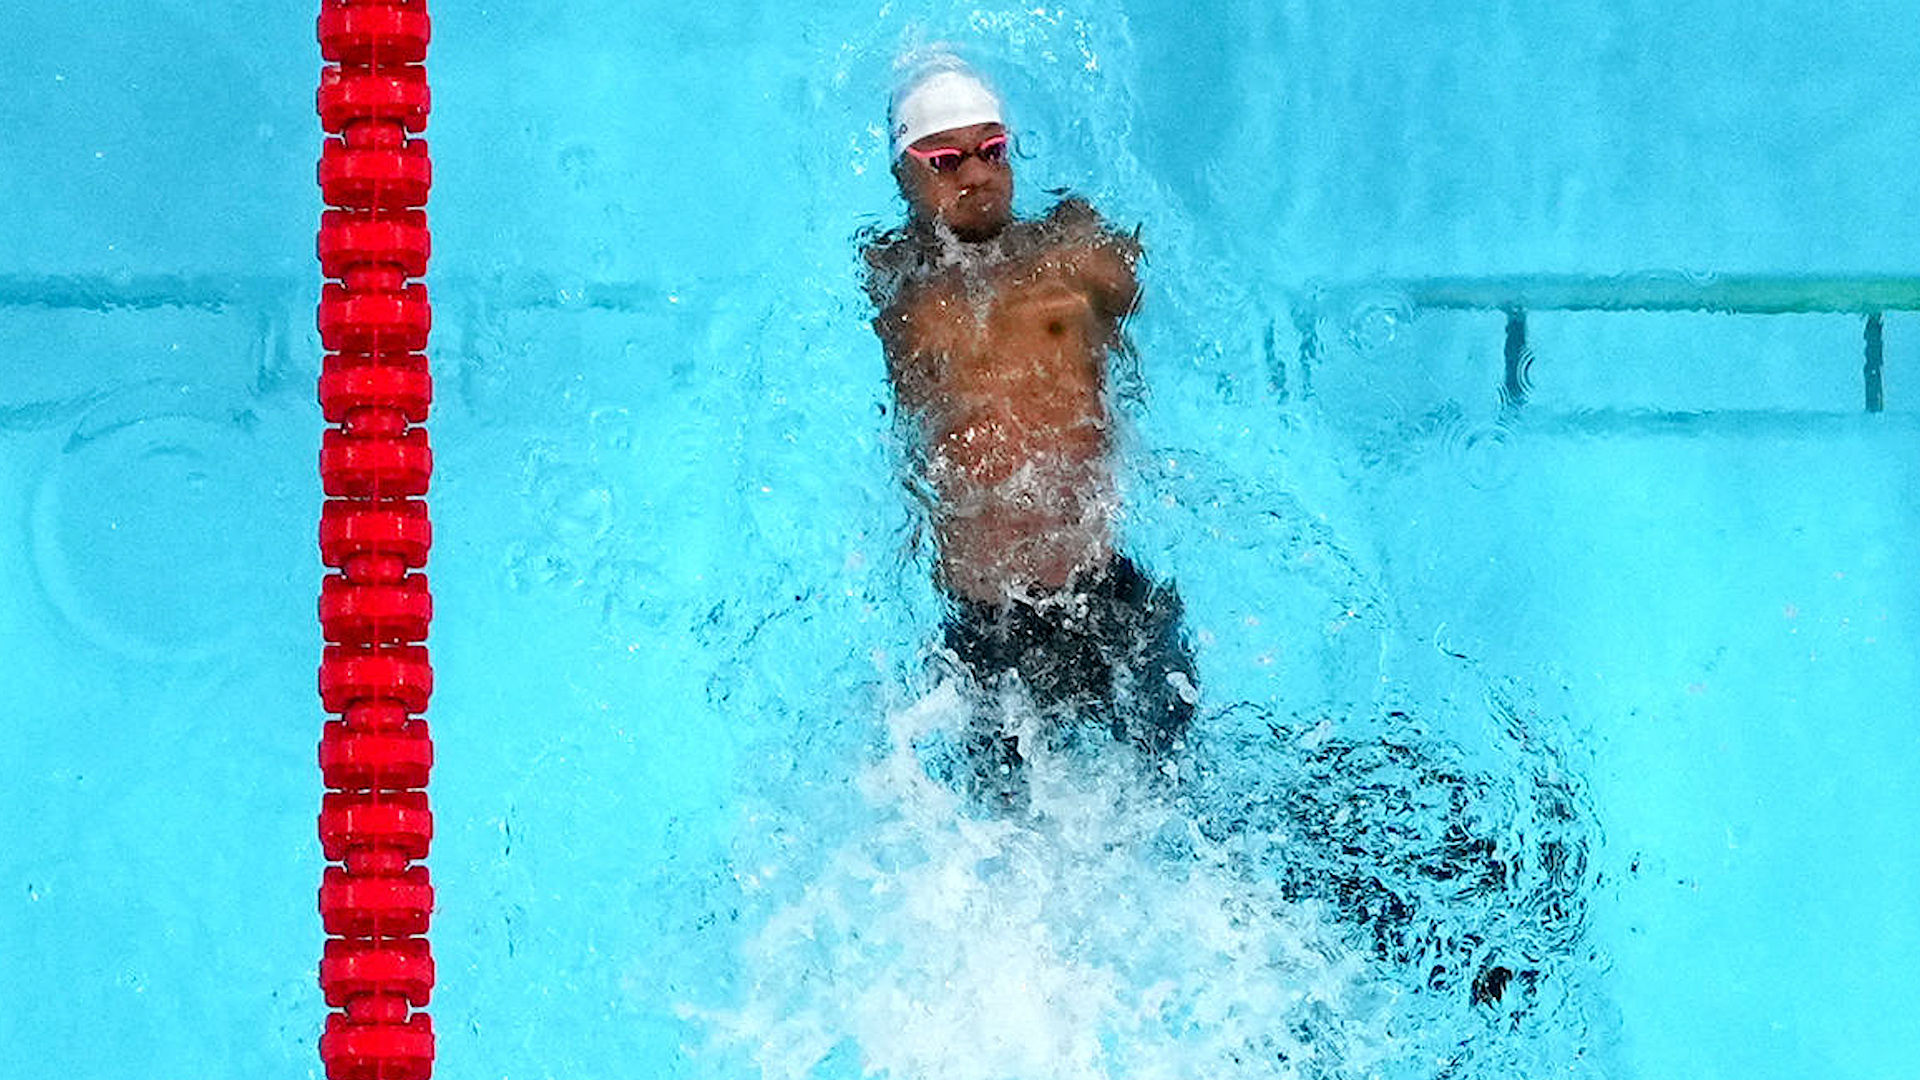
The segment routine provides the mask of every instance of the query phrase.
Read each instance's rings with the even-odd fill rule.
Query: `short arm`
[[[1063,200],[1048,216],[1063,232],[1063,253],[1105,314],[1115,317],[1124,317],[1134,312],[1140,303],[1140,292],[1135,267],[1143,252],[1137,236],[1110,230],[1087,201],[1075,197]]]

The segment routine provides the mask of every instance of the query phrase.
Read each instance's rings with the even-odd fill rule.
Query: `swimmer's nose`
[[[963,191],[971,191],[990,184],[996,175],[996,168],[970,154],[963,162],[957,178]]]

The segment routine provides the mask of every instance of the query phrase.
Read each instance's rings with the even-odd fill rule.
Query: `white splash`
[[[1261,869],[1231,870],[1234,852],[1207,841],[1148,778],[1134,753],[1109,742],[1052,752],[1030,737],[1029,810],[1019,815],[987,816],[929,773],[928,759],[959,743],[970,707],[951,683],[888,718],[888,748],[858,779],[869,822],[832,849],[816,877],[796,887],[748,938],[739,959],[741,1000],[728,1009],[686,1009],[724,1044],[749,1054],[766,1080],[814,1077],[824,1068],[898,1080],[1167,1080],[1373,1076],[1394,1050],[1384,1032],[1393,994],[1366,976],[1362,958],[1340,943],[1313,906],[1287,903]]]

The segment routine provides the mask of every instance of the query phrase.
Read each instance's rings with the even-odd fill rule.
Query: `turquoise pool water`
[[[1417,310],[1403,282],[1431,274],[1912,274],[1919,236],[1911,13],[1902,3],[1286,3],[983,4],[436,6],[435,417],[436,1020],[442,1076],[715,1077],[1903,1077],[1917,1072],[1915,818],[1920,317],[1886,316],[1886,412],[1862,412],[1858,316],[1532,312],[1529,401],[1502,410],[1502,315]],[[15,4],[0,21],[0,670],[11,692],[0,710],[0,1076],[311,1075],[318,1071],[316,561],[313,12],[162,2],[115,14]],[[898,216],[879,128],[891,57],[930,39],[966,46],[1006,87],[1024,143],[1022,207],[1068,186],[1145,231],[1141,388],[1127,403],[1127,547],[1183,591],[1205,697],[1180,801],[1155,802],[1112,754],[1069,752],[1038,763],[1036,819],[971,817],[932,776],[962,709],[924,663],[940,614],[898,475],[883,368],[857,281],[854,234]]]

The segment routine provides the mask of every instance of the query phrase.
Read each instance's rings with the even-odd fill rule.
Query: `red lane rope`
[[[426,355],[432,314],[423,277],[431,248],[425,212],[432,172],[424,132],[430,104],[424,61],[431,32],[425,0],[323,0],[316,30],[325,61],[316,102],[326,137],[317,171],[325,204],[317,243],[324,283],[317,318],[325,355],[317,393],[327,422],[319,462],[325,501],[319,533],[323,564],[336,570],[322,582],[318,613],[326,645],[318,677],[323,708],[339,718],[325,723],[318,754],[325,788],[318,829],[327,861],[318,898],[326,940],[319,979],[330,1009],[318,1050],[330,1080],[427,1080],[432,1070],[435,1038],[426,1012],[435,972],[426,934],[435,897],[425,865],[433,828],[426,792],[433,750],[424,718],[433,676],[425,646],[433,605],[424,568],[432,537],[425,501],[433,463],[424,426],[433,392]]]

